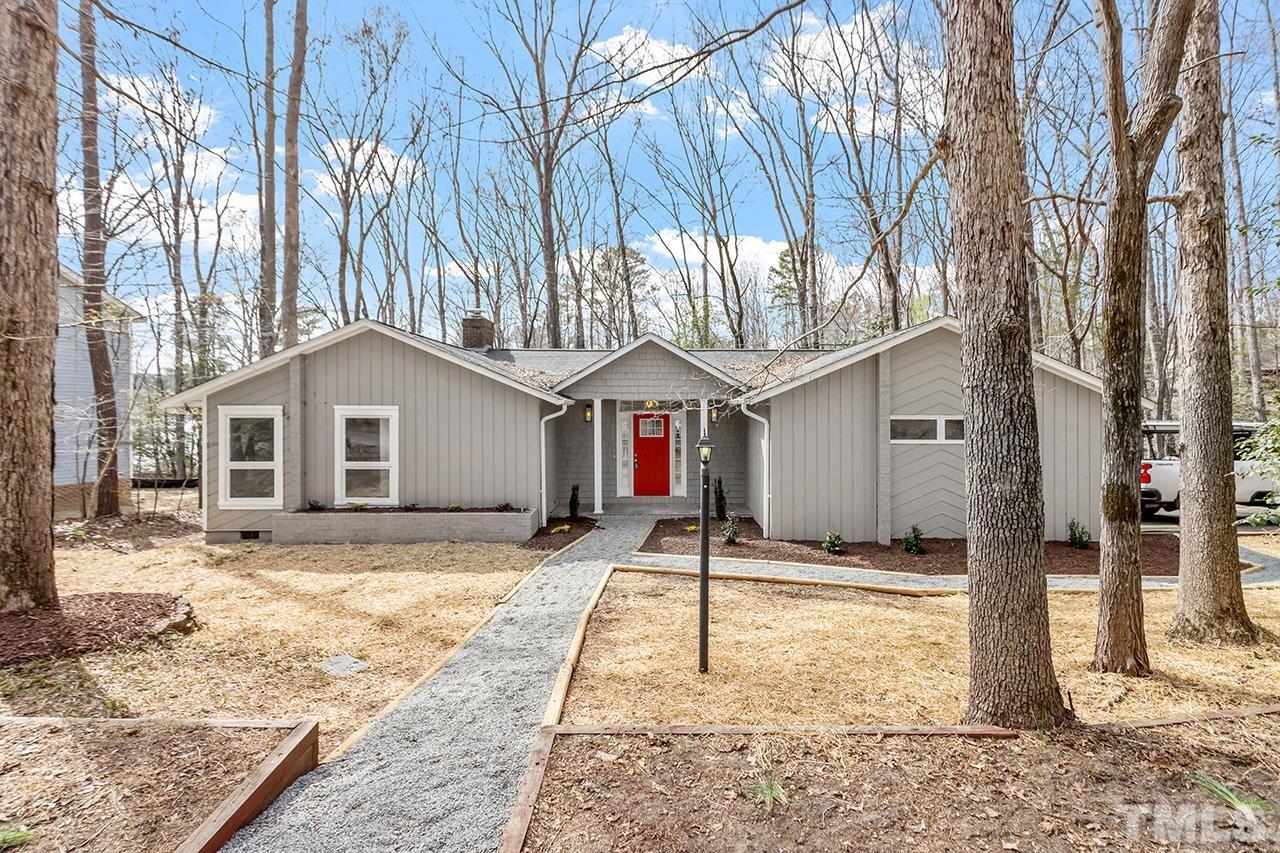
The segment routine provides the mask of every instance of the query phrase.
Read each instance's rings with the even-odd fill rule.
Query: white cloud
[[[639,248],[654,265],[681,265],[687,263],[692,267],[702,264],[704,237],[700,232],[678,232],[674,227],[641,238]],[[738,235],[729,239],[729,253],[739,269],[752,269],[763,275],[776,263],[779,255],[786,247],[786,241],[768,239],[753,235]],[[704,238],[713,268],[717,256],[714,242],[709,238]]]
[[[639,85],[649,87],[674,81],[688,74],[706,74],[706,64],[696,65],[693,48],[681,43],[671,42],[655,37],[647,30],[626,25],[621,33],[593,44],[592,51],[620,74],[626,76]]]

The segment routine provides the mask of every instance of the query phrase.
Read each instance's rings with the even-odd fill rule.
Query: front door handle
[[[639,467],[639,462],[638,457],[633,457],[633,467],[636,469],[640,468]]]

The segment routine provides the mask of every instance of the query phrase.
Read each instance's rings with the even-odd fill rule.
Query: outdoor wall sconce
[[[594,413],[593,403],[586,403],[583,413],[584,422],[590,423],[593,421]]]
[[[711,407],[708,413],[708,420],[711,425],[717,425],[720,418],[720,413],[718,407]]]

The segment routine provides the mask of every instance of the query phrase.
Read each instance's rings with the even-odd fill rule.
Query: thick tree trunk
[[[1142,398],[1143,247],[1148,238],[1146,223],[1147,191],[1155,163],[1180,105],[1174,92],[1194,0],[1168,0],[1160,8],[1141,71],[1142,98],[1131,114],[1125,91],[1123,31],[1115,0],[1099,0],[1100,51],[1106,111],[1112,150],[1106,226],[1100,276],[1102,290],[1103,444],[1098,627],[1093,669],[1142,676],[1150,673],[1144,623],[1140,567],[1140,485]]]
[[[296,0],[294,21],[292,54],[288,81],[285,130],[285,173],[284,258],[281,283],[280,327],[285,347],[296,345],[299,336],[297,310],[300,269],[299,144],[298,138],[302,92],[306,61],[308,0]]]
[[[0,571],[0,612],[57,606],[52,535],[53,365],[57,330],[56,173],[57,143],[57,7],[53,0],[0,0],[0,80],[3,86],[4,108],[0,121],[0,251],[0,407]]]
[[[1177,213],[1178,255],[1182,303],[1178,318],[1180,346],[1181,438],[1181,538],[1177,608],[1168,633],[1172,637],[1201,641],[1255,643],[1259,634],[1246,612],[1238,566],[1234,500],[1231,367],[1221,85],[1219,61],[1219,16],[1217,0],[1199,0],[1188,37],[1188,69],[1180,79],[1184,105],[1180,118],[1177,151],[1182,190]]]
[[[1030,342],[1022,173],[1024,168],[1013,69],[1012,0],[971,0],[948,6],[946,120],[941,146],[949,180],[956,278],[963,294],[962,359],[965,392],[968,565],[970,589],[970,699],[966,721],[1026,728],[1054,727],[1068,718],[1052,663],[1043,550],[1044,509]]]
[[[263,100],[264,119],[263,136],[260,144],[261,188],[259,230],[260,252],[260,276],[258,300],[258,321],[259,357],[264,358],[274,352],[276,343],[275,315],[277,294],[276,221],[276,180],[275,159],[276,125],[275,90],[276,82],[274,24],[276,0],[263,0],[264,22],[264,67]]]
[[[104,229],[99,154],[96,47],[96,24],[92,0],[81,0],[79,11],[79,43],[81,58],[81,146],[83,161],[83,312],[87,345],[95,397],[95,420],[94,445],[97,462],[94,511],[95,518],[119,514],[118,439],[119,429],[112,354],[107,337],[104,308],[106,284],[105,259],[107,241]]]

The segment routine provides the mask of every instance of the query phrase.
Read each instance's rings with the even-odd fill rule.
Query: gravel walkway
[[[347,753],[302,778],[226,846],[225,850],[282,853],[381,851],[493,851],[509,818],[555,680],[584,607],[609,565],[624,561],[643,540],[653,520],[645,517],[604,517],[599,530],[570,548],[532,576],[506,606],[435,675],[392,712],[375,723]]]
[[[871,585],[904,587],[914,589],[967,589],[967,577],[956,575],[942,576],[843,568],[830,566],[736,560],[724,558],[711,558],[711,570],[728,573],[766,575],[812,579],[831,579]],[[1280,558],[1242,546],[1239,551],[1243,560],[1261,565],[1261,569],[1249,572],[1241,577],[1245,586],[1270,585],[1280,583]],[[696,570],[699,566],[697,556],[633,553],[626,561],[633,565]],[[1048,577],[1049,589],[1080,589],[1097,590],[1097,577],[1053,575]],[[1147,589],[1171,588],[1176,586],[1177,577],[1152,577],[1143,579],[1143,587]]]

